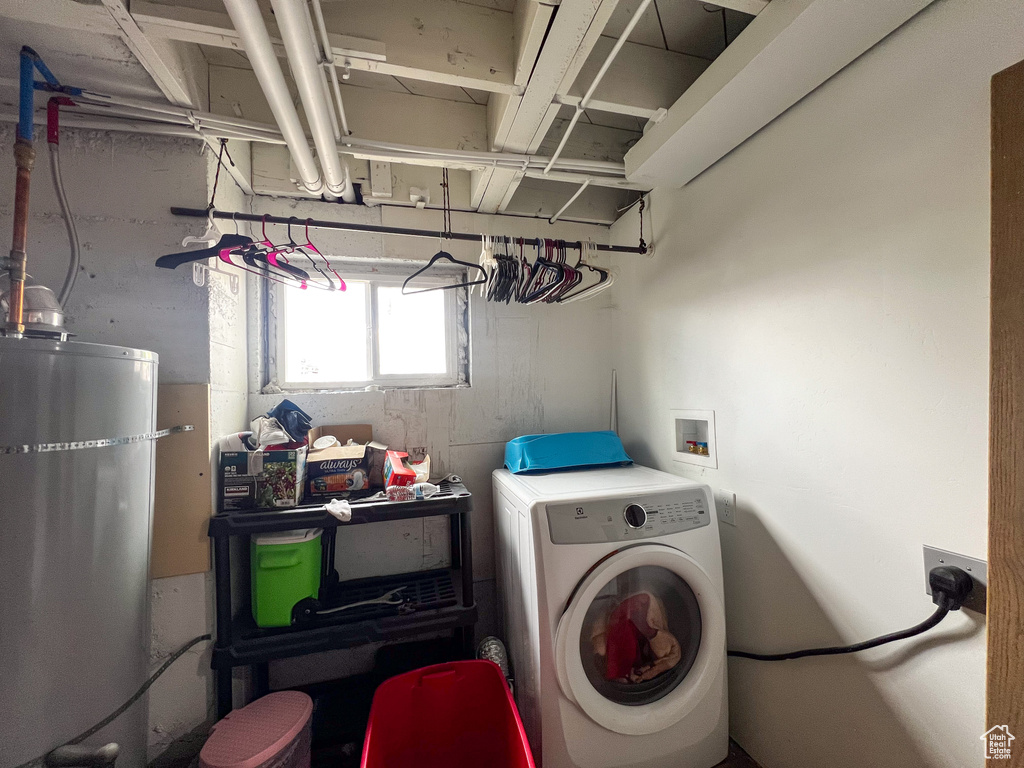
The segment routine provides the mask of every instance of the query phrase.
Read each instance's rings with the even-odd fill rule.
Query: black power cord
[[[194,646],[201,642],[212,639],[210,634],[204,634],[191,640],[181,647],[170,656],[164,662],[127,701],[101,721],[68,741],[62,746],[76,745],[103,729],[130,708],[134,703],[138,701],[159,677],[176,661]],[[38,766],[57,765],[61,762],[48,760],[50,755],[57,752],[59,748],[24,763],[15,768],[34,768]],[[113,763],[104,759],[106,747],[97,750],[97,760],[93,761],[83,756],[77,765]],[[116,759],[117,753],[116,747],[112,754]]]
[[[973,578],[962,569],[952,566],[940,566],[929,571],[929,582],[933,596],[933,602],[939,607],[929,618],[910,628],[878,637],[852,645],[805,649],[786,653],[766,654],[729,650],[727,656],[763,661],[782,661],[814,656],[840,655],[859,652],[919,635],[931,629],[940,623],[950,611],[958,611],[973,588]]]

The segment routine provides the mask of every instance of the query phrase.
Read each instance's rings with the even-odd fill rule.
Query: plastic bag
[[[304,411],[288,399],[286,399],[267,412],[266,416],[276,419],[281,428],[287,433],[287,439],[275,441],[280,443],[291,442],[304,443],[312,426],[311,417]]]

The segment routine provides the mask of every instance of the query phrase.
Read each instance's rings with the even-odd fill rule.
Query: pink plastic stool
[[[200,768],[309,768],[311,757],[311,719],[313,704],[309,695],[295,691],[284,691],[269,694],[238,710],[232,712],[213,726],[211,734],[200,753]]]

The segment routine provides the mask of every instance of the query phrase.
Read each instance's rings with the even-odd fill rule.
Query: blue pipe
[[[29,48],[23,46],[20,56],[19,120],[17,133],[18,139],[32,143],[33,132],[34,88],[33,82],[34,62],[32,56],[34,52]]]
[[[28,46],[22,46],[20,53],[19,108],[18,138],[31,143],[33,136],[34,93],[35,89],[78,95],[82,93],[81,89],[62,86],[37,53]],[[46,82],[34,82],[34,70],[39,71]]]
[[[28,55],[35,67],[49,84],[55,86],[60,86],[59,82],[49,69],[42,59],[33,49],[28,46],[22,46],[22,55]]]

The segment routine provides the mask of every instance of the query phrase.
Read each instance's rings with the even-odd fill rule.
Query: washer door
[[[582,580],[559,622],[556,637],[555,658],[560,686],[565,696],[576,703],[592,720],[610,731],[630,735],[651,734],[670,727],[690,713],[705,697],[724,659],[725,619],[723,603],[707,573],[691,558],[677,549],[652,543],[621,550],[602,561]]]

